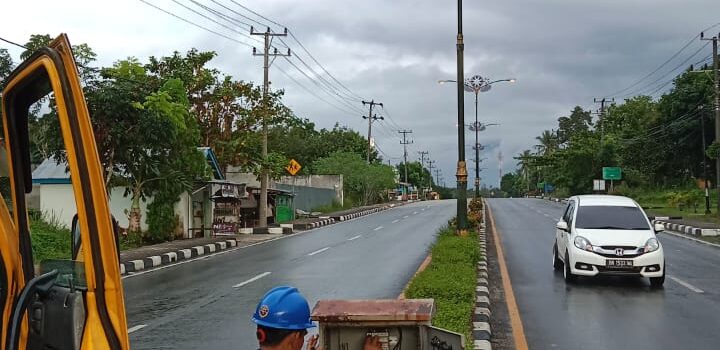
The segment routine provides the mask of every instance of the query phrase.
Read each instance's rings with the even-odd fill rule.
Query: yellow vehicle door
[[[116,237],[113,227],[97,148],[77,69],[67,36],[61,35],[47,47],[39,50],[21,64],[7,79],[2,91],[2,139],[0,153],[0,188],[3,199],[0,203],[0,302],[2,306],[2,323],[0,327],[0,349],[128,349],[129,345]],[[51,160],[59,167],[63,183],[56,186],[33,186],[33,166],[30,153],[31,137],[44,137],[28,126],[39,112],[45,118],[53,118],[62,139],[62,158]],[[46,257],[39,244],[39,233],[49,222],[67,234],[68,248],[72,253],[60,258],[56,256]],[[74,223],[75,239],[69,229],[71,219]],[[53,207],[46,204],[53,200],[62,205]],[[36,195],[39,190],[39,207],[31,195]]]

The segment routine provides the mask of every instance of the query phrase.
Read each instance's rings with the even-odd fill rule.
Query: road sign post
[[[622,172],[620,167],[604,167],[602,168],[603,174],[603,179],[605,180],[609,180],[611,181],[610,188],[610,192],[614,192],[614,181],[617,180],[621,180],[622,178]]]

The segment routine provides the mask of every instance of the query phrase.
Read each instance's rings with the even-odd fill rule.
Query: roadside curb
[[[359,217],[368,215],[382,211],[387,209],[391,207],[388,206],[382,206],[384,207],[379,207],[360,211],[360,212],[353,213],[344,215],[330,217],[333,219],[340,222],[352,219]]]
[[[492,350],[491,340],[492,332],[490,322],[492,315],[490,301],[489,282],[487,260],[487,250],[486,225],[484,216],[479,228],[479,244],[482,257],[477,267],[478,276],[476,287],[476,295],[475,308],[472,319],[473,323],[473,329],[472,333],[473,341],[473,349],[478,350]]]
[[[659,223],[663,225],[665,229],[695,236],[716,236],[720,234],[720,229],[714,229],[700,228],[688,225],[678,224],[656,219],[653,223]]]
[[[228,240],[202,245],[192,247],[158,255],[146,257],[142,259],[128,261],[120,264],[120,271],[121,275],[137,272],[190,259],[201,256],[211,255],[230,248],[236,247],[238,242],[234,239],[228,239]]]
[[[717,244],[705,241],[697,238],[691,237],[686,234],[675,232],[668,230],[667,230],[663,232],[663,233],[677,237],[688,240],[698,243],[710,246],[717,248],[720,248],[720,244]]]

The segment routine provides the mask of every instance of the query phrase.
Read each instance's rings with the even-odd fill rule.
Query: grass
[[[471,342],[471,321],[474,308],[476,280],[477,278],[476,265],[480,258],[480,252],[477,234],[473,232],[466,237],[457,236],[452,228],[444,228],[439,233],[437,240],[432,248],[432,260],[429,266],[412,280],[405,294],[407,298],[435,298],[437,312],[433,319],[433,325],[466,335],[465,336],[466,342]]]
[[[56,220],[45,218],[35,215],[31,215],[30,225],[32,246],[34,261],[39,262],[52,259],[71,259],[71,239],[70,230],[58,224]]]
[[[313,212],[329,213],[339,211],[351,209],[355,207],[355,205],[353,205],[352,201],[348,200],[345,200],[343,205],[342,205],[338,202],[334,202],[330,205],[328,205],[320,206],[311,210]]]

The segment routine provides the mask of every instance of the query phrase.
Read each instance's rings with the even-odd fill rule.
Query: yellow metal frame
[[[48,81],[55,95],[56,106],[67,157],[77,208],[83,248],[78,259],[84,262],[87,281],[86,306],[87,316],[81,349],[129,349],[124,301],[117,251],[103,175],[92,128],[78,73],[67,36],[63,34],[53,41],[47,50],[39,51],[20,66],[20,70],[13,73],[3,92],[3,126],[12,192],[15,196],[24,194],[23,189],[17,189],[13,168],[13,153],[20,154],[29,150],[13,150],[11,140],[17,135],[12,135],[8,127],[9,109],[4,98],[37,72],[47,72]],[[23,257],[19,248],[19,217],[28,213],[18,213],[16,197],[13,202],[15,216],[11,217],[4,201],[0,201],[0,248],[7,273],[8,294],[3,307],[2,320],[3,324],[0,350],[5,349],[8,325],[14,299],[26,283],[23,268]],[[21,349],[25,348],[24,344],[27,339],[27,320],[25,320],[21,340]]]

